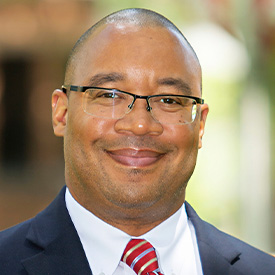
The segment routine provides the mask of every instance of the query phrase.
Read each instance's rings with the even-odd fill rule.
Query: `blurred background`
[[[64,168],[62,140],[53,135],[51,123],[51,92],[62,85],[66,60],[70,50],[80,35],[94,23],[107,14],[120,9],[132,7],[149,8],[162,14],[174,22],[186,36],[197,53],[203,69],[203,96],[210,107],[203,147],[199,153],[198,164],[187,190],[187,199],[202,217],[221,229],[268,252],[275,252],[275,62],[275,0],[269,0],[116,0],[5,0],[0,0],[0,230],[6,228],[33,216],[47,205],[53,199],[64,184]]]

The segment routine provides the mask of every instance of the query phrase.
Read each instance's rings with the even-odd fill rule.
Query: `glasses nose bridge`
[[[138,99],[145,99],[147,104],[146,110],[148,111],[152,111],[150,110],[152,109],[149,102],[150,96],[147,96],[135,95],[133,93],[132,97],[133,95],[133,99],[132,103],[128,106],[132,111],[132,109],[137,98]]]

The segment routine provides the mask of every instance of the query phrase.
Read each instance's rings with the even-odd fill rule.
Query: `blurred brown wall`
[[[59,0],[57,1],[6,1],[0,4],[0,230],[31,217],[46,206],[56,195],[58,191],[64,184],[64,170],[62,146],[62,139],[55,137],[52,130],[51,121],[51,92],[62,85],[65,65],[68,54],[73,45],[78,38],[93,22],[93,1]]]

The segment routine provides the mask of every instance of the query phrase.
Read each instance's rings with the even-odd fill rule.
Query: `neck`
[[[106,205],[94,205],[80,201],[72,194],[73,198],[81,205],[86,209],[105,222],[123,231],[129,235],[134,236],[140,236],[146,233],[154,228],[160,224],[171,216],[181,207],[185,200],[178,200],[176,204],[161,206],[158,203],[154,204],[149,207],[131,208],[125,208],[112,205],[112,207],[106,207]]]

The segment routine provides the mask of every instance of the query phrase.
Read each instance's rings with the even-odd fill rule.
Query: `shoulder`
[[[64,221],[60,218],[66,217],[67,211],[64,198],[65,194],[65,186],[57,196],[48,207],[36,215],[35,217],[0,232],[0,251],[5,250],[9,247],[13,247],[13,249],[23,244],[21,240],[25,240],[31,230],[31,232],[39,227],[43,229],[48,232],[51,227],[55,228],[57,226],[56,221]]]
[[[21,267],[20,263],[23,257],[27,257],[33,255],[33,250],[26,241],[26,236],[29,230],[32,220],[29,220],[22,223],[0,232],[0,273],[4,275],[5,274],[17,274],[21,271]]]
[[[198,243],[200,256],[202,261],[202,265],[209,266],[209,261],[216,261],[214,265],[218,265],[222,261],[227,261],[231,269],[240,272],[235,274],[252,274],[259,275],[264,274],[268,275],[275,274],[275,258],[272,256],[226,233],[221,231],[212,225],[200,219],[193,208],[186,202],[186,210],[189,218],[194,226]]]
[[[17,225],[7,229],[0,232],[0,258],[2,257],[1,253],[5,253],[10,247],[14,247],[22,245],[23,240],[26,238],[26,235],[29,229],[32,219],[27,221],[26,221]]]
[[[209,228],[208,232],[210,232],[212,238],[216,238],[221,249],[217,248],[217,250],[221,251],[228,250],[233,248],[236,251],[238,251],[238,255],[231,263],[234,268],[240,271],[245,274],[255,274],[259,275],[264,274],[268,275],[275,274],[275,258],[271,255],[243,241],[219,230],[210,224],[206,223]]]
[[[58,230],[58,221],[62,222],[66,210],[64,199],[64,188],[57,197],[46,209],[39,213],[33,218],[12,227],[0,232],[0,274],[21,274],[23,271],[21,263],[24,259],[31,257],[43,251],[44,241],[46,237],[51,238],[55,235],[55,231]]]

